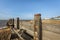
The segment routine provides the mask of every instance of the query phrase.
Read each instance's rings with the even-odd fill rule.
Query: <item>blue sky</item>
[[[0,0],[0,19],[5,19],[14,18],[18,17],[22,19],[33,19],[34,18],[34,14],[39,13],[41,13],[43,19],[44,18],[49,18],[57,16],[60,16],[60,0]]]

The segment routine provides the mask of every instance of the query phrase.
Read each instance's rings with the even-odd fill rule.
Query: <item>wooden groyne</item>
[[[5,33],[5,32],[9,34],[10,33],[10,34],[12,34],[11,36],[16,34],[17,37],[14,38],[18,38],[18,40],[60,40],[60,20],[41,20],[41,14],[36,14],[34,15],[34,19],[33,20],[28,20],[28,21],[27,20],[19,20],[19,18],[18,17],[16,21],[14,19],[11,19],[7,23],[7,27],[10,28],[11,31],[9,31],[9,33],[6,31],[4,32],[4,31],[2,31],[0,32],[2,34]],[[1,38],[4,38],[7,34],[4,37],[1,37]],[[10,36],[7,38],[10,39]],[[13,33],[13,34],[12,33]],[[14,37],[14,36],[13,37]]]

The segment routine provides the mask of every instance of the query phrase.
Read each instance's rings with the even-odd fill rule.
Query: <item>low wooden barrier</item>
[[[26,30],[27,33],[30,34],[31,36],[33,36],[33,40],[60,40],[60,20],[43,20],[41,21],[41,14],[36,14],[34,15],[34,20],[32,20],[30,21],[30,20],[29,21],[25,21],[25,20],[22,21],[18,19],[17,21],[17,29],[21,30],[20,29],[23,29]],[[19,28],[21,28],[19,29]],[[42,35],[42,34],[44,34]],[[20,22],[19,22],[20,21]],[[19,24],[20,23],[20,24]],[[20,26],[19,25],[20,25]],[[24,37],[25,37],[25,36]]]

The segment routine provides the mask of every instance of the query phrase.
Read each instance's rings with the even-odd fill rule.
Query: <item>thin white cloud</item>
[[[11,15],[6,14],[2,13],[0,13],[0,19],[6,19],[11,18]]]
[[[24,14],[20,17],[23,19],[33,19],[34,15],[31,13],[27,13],[25,14]]]
[[[0,19],[5,19],[12,18],[13,15],[12,14],[10,11],[4,9],[0,11]]]

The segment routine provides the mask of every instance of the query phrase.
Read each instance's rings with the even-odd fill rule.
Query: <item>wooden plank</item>
[[[16,33],[20,39],[20,40],[24,40],[18,32],[13,28],[14,33]]]

